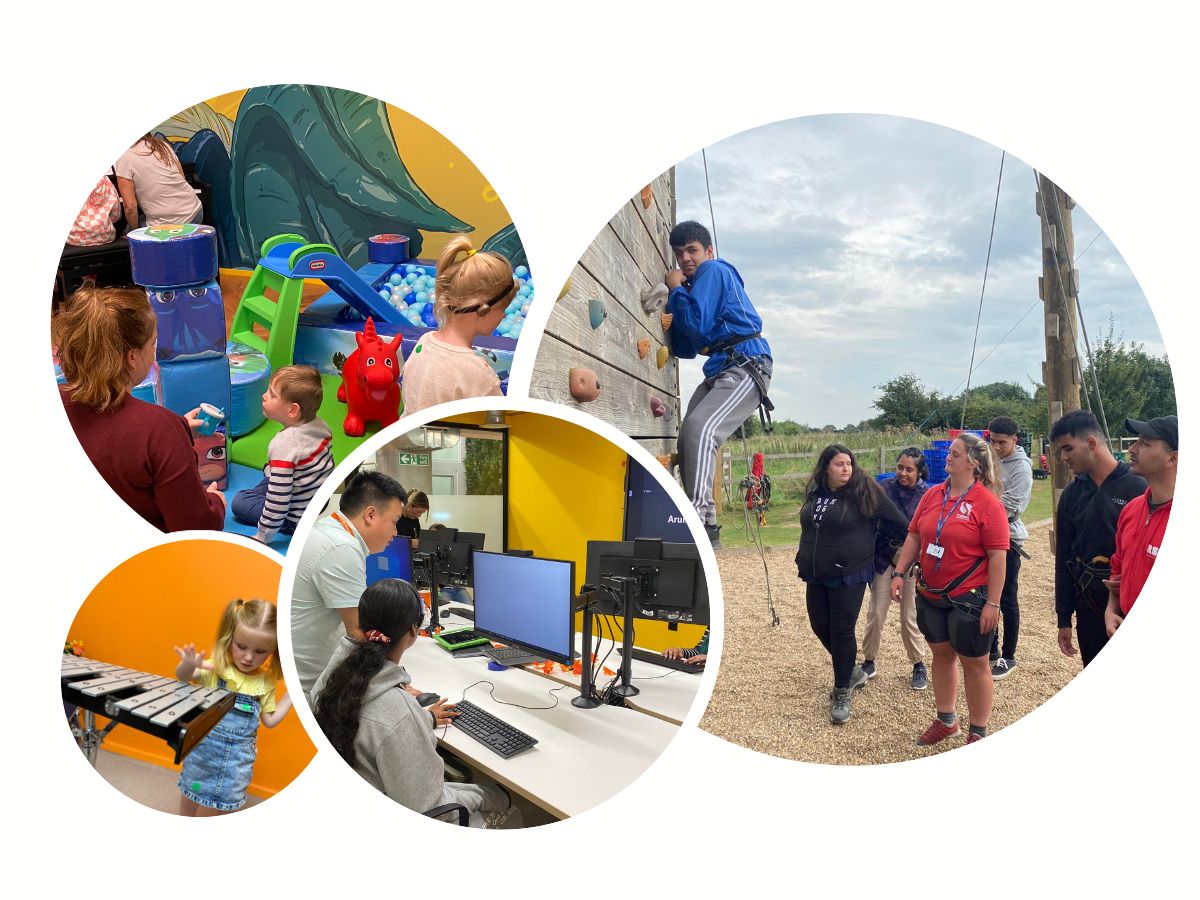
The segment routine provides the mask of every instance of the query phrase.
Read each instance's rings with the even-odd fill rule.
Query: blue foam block
[[[201,480],[205,485],[216,484],[218,489],[223,491],[227,489],[228,465],[228,444],[225,430],[222,425],[213,435],[194,434],[193,444]]]
[[[255,487],[262,479],[262,472],[256,469],[231,462],[228,466],[228,480],[226,492],[227,501],[231,501],[233,495],[238,491]],[[245,535],[251,537],[257,534],[257,526],[243,524],[234,519],[231,508],[232,502],[227,502],[226,518],[223,528],[225,532]],[[287,554],[292,535],[278,534],[267,546],[282,554]]]
[[[228,360],[222,356],[189,361],[165,363],[159,366],[159,381],[162,404],[173,411],[182,415],[204,403],[212,404],[223,410],[230,409],[230,381]]]
[[[158,322],[157,359],[161,362],[223,356],[225,352],[225,318],[221,289],[217,282],[211,281],[203,284],[184,288],[156,288],[146,290]]]

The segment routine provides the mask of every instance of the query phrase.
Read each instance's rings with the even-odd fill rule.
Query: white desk
[[[606,705],[591,710],[574,707],[570,701],[578,692],[539,674],[514,667],[500,672],[488,670],[486,657],[455,659],[429,638],[420,638],[401,660],[417,689],[434,692],[454,702],[463,699],[463,691],[480,680],[491,682],[498,700],[551,709],[524,709],[498,703],[484,683],[468,689],[464,698],[536,738],[539,744],[507,760],[451,726],[437,730],[441,744],[470,765],[559,818],[577,815],[613,796],[637,778],[659,756],[679,730],[675,724],[628,709]]]
[[[626,707],[680,726],[692,707],[703,675],[683,672],[633,659],[631,666],[631,684],[639,689],[640,693],[625,700]],[[619,672],[622,658],[615,650],[609,654],[614,642],[607,639],[598,640],[592,639],[598,648],[593,679],[598,688],[604,686],[611,678],[599,669],[607,654],[607,668]],[[556,666],[546,675],[540,668],[530,667],[526,671],[574,687],[576,696],[582,677]],[[471,621],[449,616],[441,623],[449,630],[473,625]],[[583,634],[576,634],[576,651],[582,653]]]

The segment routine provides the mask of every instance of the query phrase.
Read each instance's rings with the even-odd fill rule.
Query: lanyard
[[[357,536],[354,531],[342,516],[337,512],[335,512],[330,515],[342,526],[345,531],[353,536]]]
[[[950,485],[947,481],[942,505],[935,531],[935,545],[941,548],[940,536],[944,526],[957,510],[963,500],[974,486],[975,481],[957,498],[949,514],[945,514],[946,505],[950,498]],[[934,567],[935,572],[940,569],[942,558],[938,557]]]

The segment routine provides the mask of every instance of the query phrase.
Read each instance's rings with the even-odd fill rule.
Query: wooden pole
[[[1072,221],[1073,200],[1046,177],[1039,174],[1036,207],[1041,223],[1043,273],[1039,280],[1039,295],[1044,304],[1044,322],[1046,354],[1042,372],[1048,400],[1048,425],[1052,426],[1062,415],[1080,409],[1081,365],[1076,352],[1078,329],[1075,300],[1078,274],[1073,267],[1074,251]],[[1048,455],[1053,495],[1052,507],[1054,520],[1049,540],[1053,551],[1056,531],[1058,501],[1070,477],[1068,469],[1050,451]]]

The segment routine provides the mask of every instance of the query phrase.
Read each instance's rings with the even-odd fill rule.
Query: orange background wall
[[[83,641],[83,656],[154,674],[173,676],[178,660],[173,647],[189,641],[211,653],[222,610],[232,598],[277,600],[281,565],[257,551],[222,541],[192,540],[168,543],[136,555],[108,575],[89,595],[73,622],[68,638]],[[249,792],[260,797],[269,797],[290,783],[311,760],[316,751],[293,712],[273,729],[259,726],[258,755]],[[164,741],[126,726],[118,726],[103,743],[105,749],[179,771],[172,763],[173,753]],[[282,682],[277,694],[281,696],[285,689]]]

